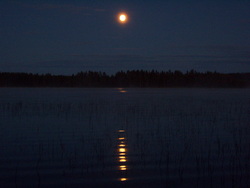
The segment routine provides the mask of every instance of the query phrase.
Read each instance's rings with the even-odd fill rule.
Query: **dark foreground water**
[[[170,188],[219,187],[246,188],[250,187],[250,89],[244,89],[120,89],[48,89],[14,88],[1,88],[0,93],[0,187],[71,187],[166,187]]]

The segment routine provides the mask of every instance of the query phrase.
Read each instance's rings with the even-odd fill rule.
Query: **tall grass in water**
[[[126,173],[130,183],[146,182],[148,186],[153,182],[163,187],[231,187],[236,186],[245,188],[249,186],[249,174],[250,152],[246,149],[250,147],[249,136],[249,100],[245,101],[246,97],[240,98],[233,95],[225,96],[211,92],[193,91],[185,90],[184,93],[176,90],[157,90],[141,92],[143,90],[132,90],[120,95],[110,92],[105,96],[94,93],[95,95],[80,97],[76,100],[68,98],[64,100],[28,100],[0,101],[0,113],[3,121],[0,125],[1,133],[1,158],[5,160],[9,156],[9,161],[14,167],[15,184],[19,186],[21,178],[26,178],[20,173],[26,170],[31,180],[31,186],[44,186],[49,184],[52,179],[63,187],[79,182],[83,185],[89,183],[102,182],[106,179],[114,180],[117,176],[117,156],[115,152],[118,127],[123,127],[129,142],[129,169]],[[8,172],[8,176],[12,177],[13,173]],[[26,161],[32,161],[29,165]],[[8,147],[4,143],[8,143]]]

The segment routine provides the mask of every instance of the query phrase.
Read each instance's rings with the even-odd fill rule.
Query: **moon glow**
[[[128,17],[126,13],[120,13],[118,16],[118,21],[122,24],[126,23],[128,21]]]
[[[126,20],[126,16],[123,14],[119,16],[121,17],[119,18],[121,22],[127,21]]]

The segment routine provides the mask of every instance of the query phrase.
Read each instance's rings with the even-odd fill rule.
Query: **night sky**
[[[202,1],[190,0],[183,1],[179,0],[132,1],[109,1],[77,0],[23,1],[1,0],[0,5],[0,72],[21,72],[63,74],[68,75],[83,71],[103,71],[112,74],[120,70],[132,70],[136,69],[165,71],[172,70],[179,70],[185,72],[192,69],[199,71],[215,71],[224,73],[237,72],[250,72],[250,1],[245,0],[225,1],[206,0]],[[126,12],[130,20],[125,24],[120,24],[117,20],[118,12]]]

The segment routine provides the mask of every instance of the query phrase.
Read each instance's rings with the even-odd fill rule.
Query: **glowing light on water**
[[[119,135],[118,140],[119,140],[118,145],[118,159],[117,159],[119,163],[119,170],[121,174],[121,178],[119,180],[123,182],[123,181],[127,181],[129,179],[125,177],[124,176],[124,171],[127,171],[127,164],[126,166],[127,158],[127,150],[126,146],[127,146],[125,142],[126,139],[124,133],[125,135],[125,130],[121,129],[122,130],[118,130]],[[120,92],[122,92],[122,88],[120,88]]]
[[[121,89],[120,93],[126,93],[128,91],[122,90]]]
[[[119,148],[119,152],[126,152],[126,149],[124,148]]]
[[[121,171],[123,171],[127,170],[127,166],[125,165],[121,165],[120,168]]]
[[[119,162],[126,162],[128,160],[124,159],[120,159]]]
[[[125,89],[121,88],[117,88],[120,93],[126,93],[127,91]],[[121,131],[126,132],[123,130],[118,130]]]
[[[127,181],[127,178],[120,178],[120,181]]]

